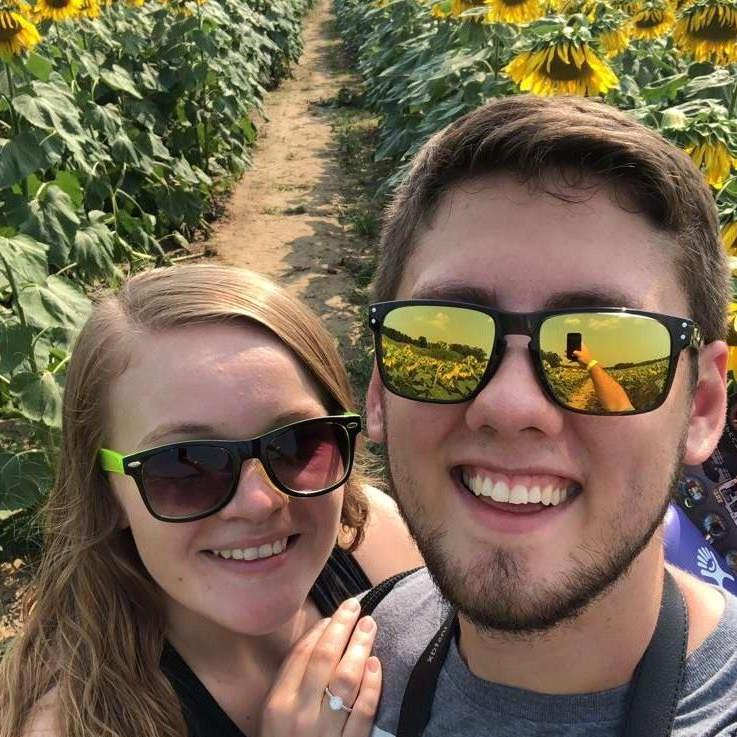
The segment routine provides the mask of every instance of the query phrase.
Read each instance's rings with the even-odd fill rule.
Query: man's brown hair
[[[673,257],[688,299],[692,318],[700,325],[706,342],[724,338],[727,307],[731,292],[726,256],[720,242],[718,217],[714,198],[702,175],[689,156],[654,131],[611,106],[587,98],[517,95],[495,100],[457,120],[428,140],[418,153],[387,211],[382,231],[379,261],[373,287],[373,296],[378,301],[394,299],[406,265],[422,229],[431,226],[433,214],[442,195],[461,182],[491,174],[508,173],[541,188],[551,173],[558,173],[564,185],[549,193],[566,199],[592,177],[613,188],[624,208],[643,215],[673,243]]]

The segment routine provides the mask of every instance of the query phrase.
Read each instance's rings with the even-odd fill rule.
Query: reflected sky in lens
[[[398,331],[414,340],[424,337],[429,343],[442,342],[449,344],[461,344],[482,349],[488,353],[492,344],[494,327],[491,317],[471,309],[442,306],[429,306],[415,305],[395,309],[388,314],[384,321],[385,328]]]
[[[613,366],[624,363],[638,364],[667,356],[670,351],[670,338],[667,328],[652,318],[629,314],[582,313],[578,314],[547,318],[542,327],[540,338],[541,350],[548,352],[554,352],[565,358],[568,333],[581,333],[583,345],[587,346],[592,356],[603,366]]]

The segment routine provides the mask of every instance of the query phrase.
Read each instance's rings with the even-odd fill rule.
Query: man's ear
[[[367,434],[372,441],[380,443],[384,442],[384,432],[385,426],[384,409],[382,400],[383,386],[375,362],[368,388],[366,401],[367,423]]]
[[[726,412],[726,373],[728,350],[726,343],[722,341],[713,341],[699,351],[699,372],[698,381],[694,394],[688,428],[684,457],[684,464],[689,465],[700,465],[711,455],[719,440],[723,430]]]

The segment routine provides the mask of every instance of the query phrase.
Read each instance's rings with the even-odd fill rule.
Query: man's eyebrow
[[[616,289],[603,287],[597,288],[554,292],[546,298],[540,309],[554,309],[588,307],[626,307],[637,309],[642,307],[640,300]],[[419,286],[412,294],[412,299],[432,299],[465,302],[488,306],[494,308],[498,307],[498,299],[494,290],[455,281],[447,281]]]
[[[639,299],[634,298],[631,294],[626,294],[615,289],[601,288],[552,293],[544,302],[543,309],[553,309],[587,307],[626,307],[634,309],[641,309],[642,305]]]
[[[430,299],[454,301],[460,301],[490,306],[496,306],[497,301],[495,291],[461,282],[451,281],[446,281],[425,285],[420,285],[412,294],[412,299]]]

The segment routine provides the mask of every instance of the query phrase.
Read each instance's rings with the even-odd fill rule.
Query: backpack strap
[[[418,567],[411,570],[401,572],[381,582],[368,591],[361,599],[361,617],[372,613],[376,607],[393,588],[400,581],[410,575],[422,569],[424,567]]]

